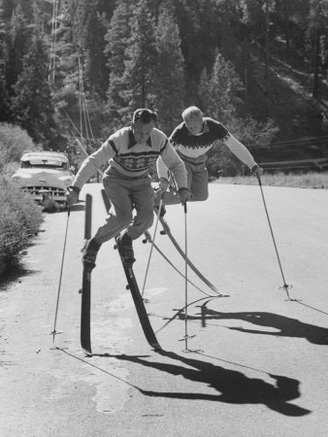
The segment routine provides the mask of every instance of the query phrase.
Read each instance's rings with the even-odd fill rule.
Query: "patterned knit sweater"
[[[179,188],[187,187],[187,178],[185,169],[183,163],[163,132],[155,128],[152,130],[151,134],[146,143],[138,144],[133,135],[132,127],[124,127],[113,134],[103,143],[101,147],[84,161],[78,172],[72,185],[81,188],[88,179],[96,173],[97,169],[108,162],[109,166],[106,171],[107,173],[112,168],[117,170],[121,174],[123,178],[139,178],[147,176],[160,155],[164,163],[174,175]]]
[[[207,158],[206,152],[216,143],[223,142],[237,158],[245,164],[251,169],[256,164],[252,156],[246,147],[237,140],[220,122],[208,117],[204,117],[204,128],[202,133],[198,135],[192,135],[188,130],[184,122],[175,128],[170,137],[170,142],[177,151],[180,157],[186,162],[193,164],[200,164],[205,162]],[[167,177],[167,170],[161,161],[159,159],[158,166],[158,170],[161,177]]]

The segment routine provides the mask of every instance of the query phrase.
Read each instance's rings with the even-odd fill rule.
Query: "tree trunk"
[[[318,98],[319,90],[319,69],[320,41],[320,37],[319,32],[316,28],[315,33],[314,50],[313,71],[313,82],[312,97],[316,99]]]

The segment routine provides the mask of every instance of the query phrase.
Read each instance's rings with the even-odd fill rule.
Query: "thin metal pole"
[[[185,231],[185,349],[188,350],[188,265],[187,261],[188,251],[188,246],[187,219],[187,205],[185,202],[184,207]]]
[[[66,227],[65,235],[63,248],[61,265],[59,281],[57,295],[57,299],[55,312],[54,325],[52,333],[53,335],[53,343],[55,340],[55,336],[57,332],[56,330],[57,318],[58,314],[59,302],[61,287],[62,277],[64,262],[66,247],[67,238],[69,221],[70,215],[70,208],[68,208]]]
[[[278,262],[279,267],[283,281],[283,288],[285,289],[288,299],[291,300],[288,290],[291,287],[286,282],[279,254],[272,227],[267,207],[263,191],[261,179],[259,175],[257,175],[257,177],[259,184],[263,202],[271,234]]]
[[[159,223],[159,219],[163,204],[163,195],[162,193],[160,200],[158,212],[155,225],[154,231],[151,243],[151,246],[148,259],[145,275],[143,284],[141,296],[143,297],[144,293],[150,265],[150,263],[154,247],[155,240],[157,232],[158,225]]]

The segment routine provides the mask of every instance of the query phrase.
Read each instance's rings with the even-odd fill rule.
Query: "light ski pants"
[[[188,162],[183,160],[187,173],[187,177],[188,187],[191,193],[191,197],[190,201],[205,201],[208,197],[208,179],[209,181],[208,172],[205,163],[195,164]],[[170,191],[165,193],[163,200],[164,205],[172,205],[180,203],[180,198],[178,194]],[[157,204],[159,201],[157,199]]]
[[[118,235],[123,229],[127,228],[128,235],[135,239],[144,233],[153,224],[154,194],[150,176],[138,178],[127,178],[122,175],[116,169],[109,169],[104,176],[103,183],[106,194],[112,204],[105,224],[99,228],[94,238],[100,243],[103,243]]]

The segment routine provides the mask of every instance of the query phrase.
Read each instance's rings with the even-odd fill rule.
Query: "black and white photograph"
[[[0,0],[0,437],[327,437],[328,429],[328,0]]]

